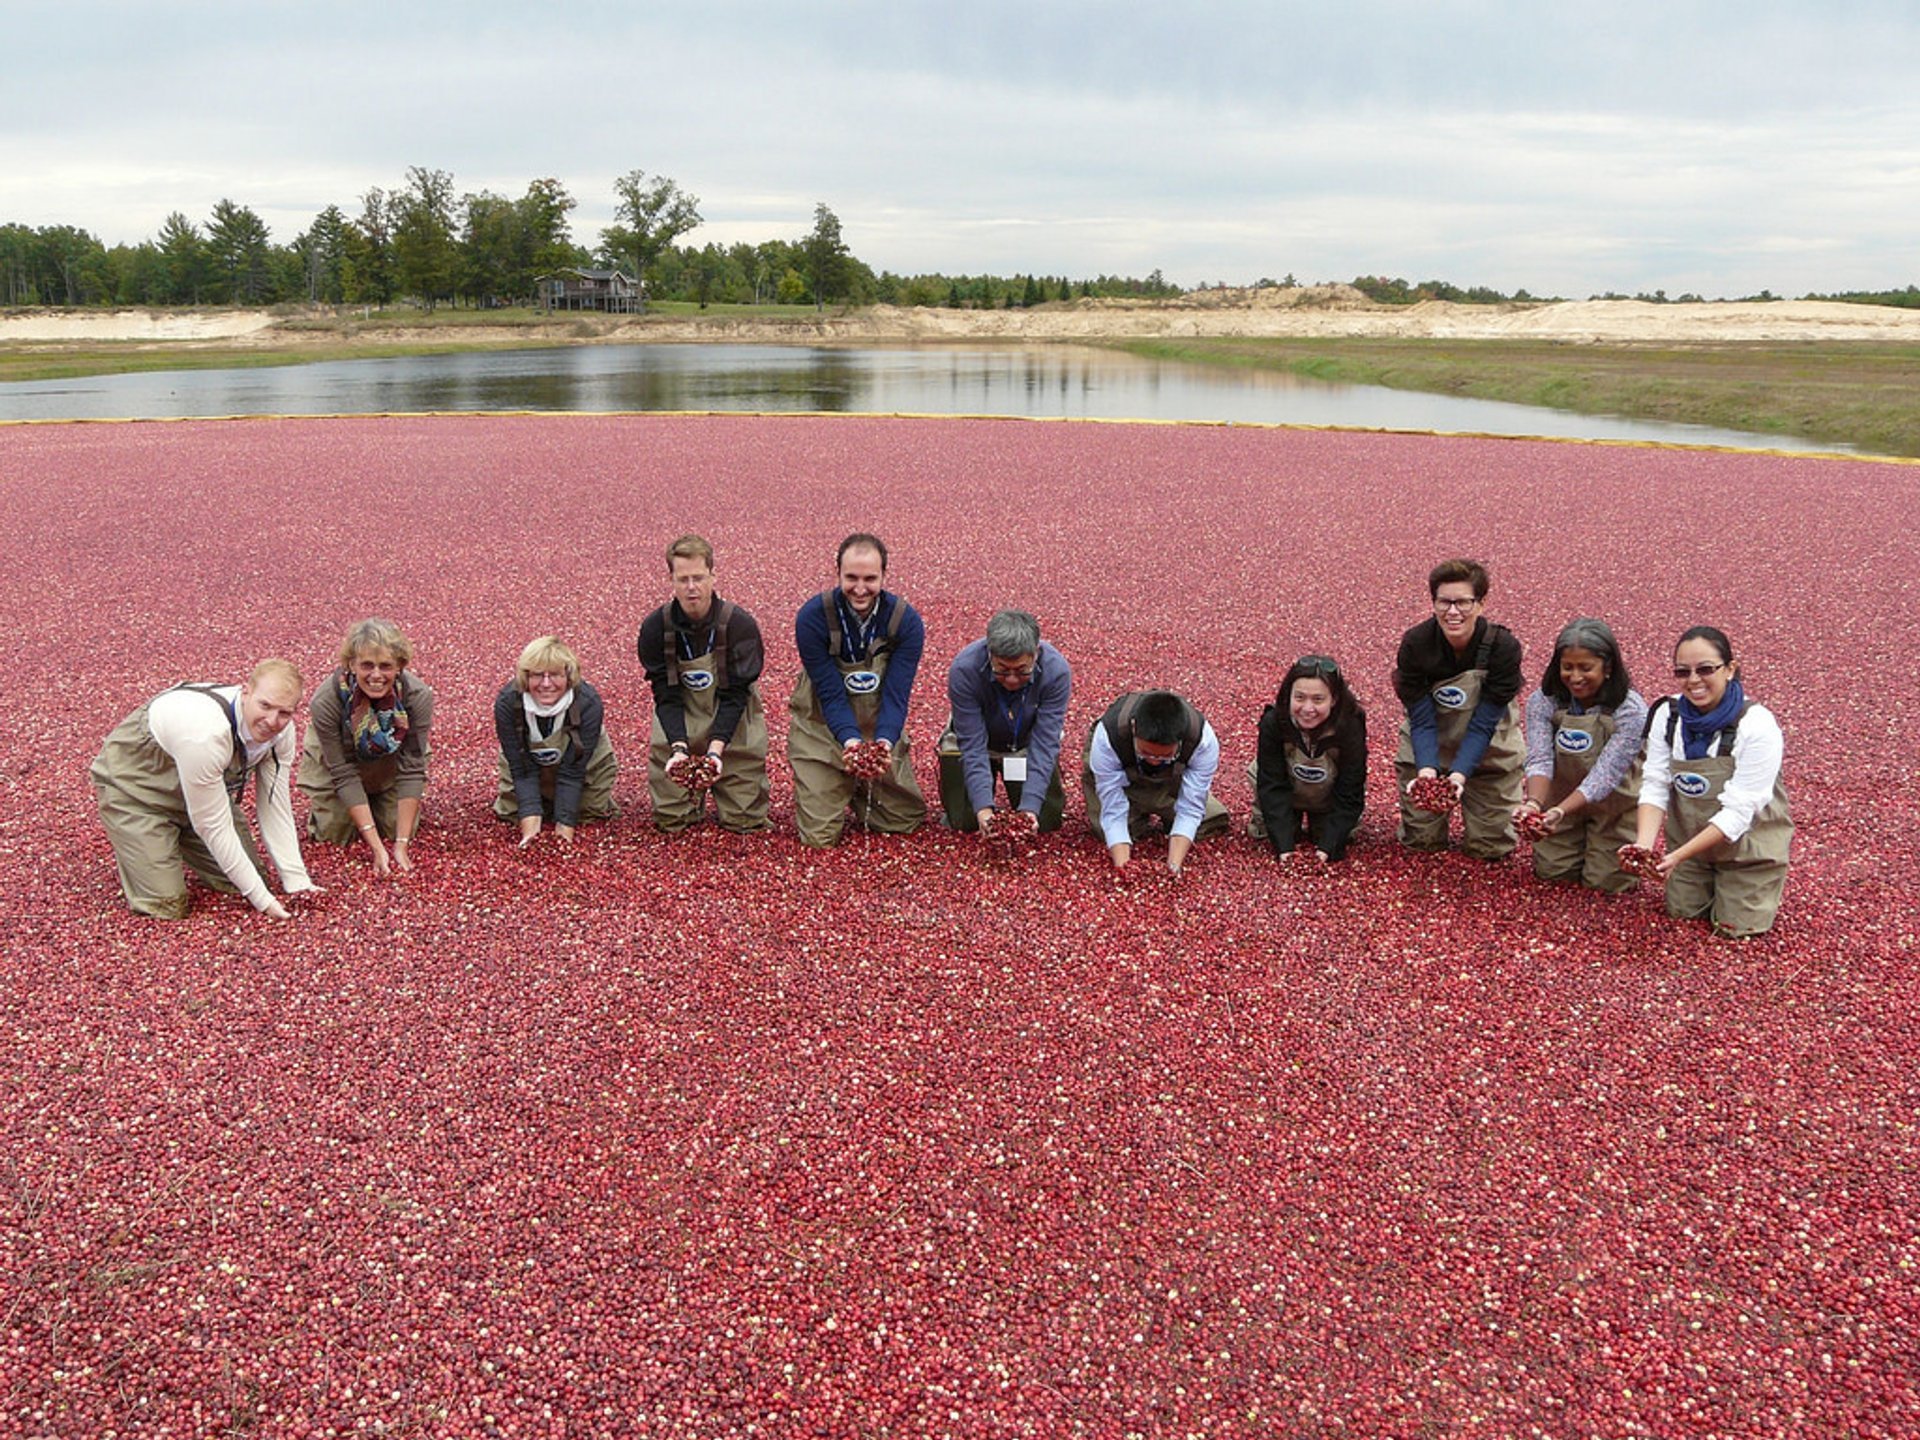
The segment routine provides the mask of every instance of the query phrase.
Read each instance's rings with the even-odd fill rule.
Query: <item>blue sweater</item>
[[[881,641],[891,626],[894,606],[905,607],[902,622],[892,649],[886,653],[886,668],[881,687],[875,737],[897,744],[904,730],[910,694],[925,645],[924,622],[909,603],[884,590],[876,600],[870,634],[875,642]],[[801,662],[811,680],[828,728],[841,745],[862,738],[835,656],[830,655],[827,619],[821,596],[815,596],[802,606],[795,621],[795,643]],[[870,658],[851,613],[835,592],[842,638],[841,659],[856,663]]]

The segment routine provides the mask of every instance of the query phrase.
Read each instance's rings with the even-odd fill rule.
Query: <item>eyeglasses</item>
[[[526,678],[528,684],[562,682],[567,680],[567,672],[563,670],[557,671],[529,671]]]
[[[1673,677],[1678,680],[1693,678],[1704,679],[1726,666],[1728,662],[1702,663],[1691,666],[1683,665],[1675,665],[1672,670]]]
[[[1479,597],[1470,597],[1463,599],[1446,599],[1436,597],[1433,602],[1434,609],[1442,612],[1453,611],[1466,612],[1481,603]]]
[[[1303,678],[1313,677],[1324,679],[1338,678],[1340,671],[1337,662],[1330,657],[1322,655],[1306,655],[1296,660],[1292,668]]]
[[[1015,679],[1024,680],[1033,676],[1035,665],[1015,666],[1004,666],[990,661],[990,672],[995,679]]]

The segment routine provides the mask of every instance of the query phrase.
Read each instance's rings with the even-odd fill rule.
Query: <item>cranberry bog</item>
[[[1903,464],[1694,450],[1231,428],[903,419],[517,416],[0,427],[15,671],[5,732],[0,1097],[0,1436],[1910,1436],[1920,1431],[1916,755],[1916,474]],[[1773,934],[1738,945],[1666,918],[1654,893],[1612,898],[1535,883],[1527,863],[1399,853],[1392,841],[1393,647],[1426,608],[1427,567],[1456,552],[1488,562],[1491,614],[1522,637],[1531,684],[1567,618],[1593,613],[1615,625],[1642,693],[1662,694],[1672,639],[1697,620],[1730,632],[1752,693],[1782,718],[1797,831],[1789,895]],[[126,913],[85,776],[100,736],[174,680],[226,680],[273,653],[322,678],[348,622],[395,617],[438,695],[428,816],[410,877],[376,881],[363,853],[307,847],[323,898],[282,925],[207,892],[172,926]],[[797,606],[831,582],[837,540],[876,530],[930,635],[908,730],[930,799],[947,663],[1001,605],[1028,607],[1075,667],[1067,827],[1015,852],[941,829],[802,850],[781,759]],[[647,694],[632,646],[642,616],[667,598],[664,545],[690,529],[717,545],[719,590],[760,617],[775,754],[773,834],[656,836],[646,818]],[[1086,728],[1118,691],[1153,683],[1192,696],[1220,731],[1235,838],[1198,846],[1181,880],[1115,877],[1073,789]],[[528,638],[566,636],[606,698],[624,813],[524,855],[494,818],[490,699]],[[1291,658],[1334,653],[1373,713],[1369,811],[1347,862],[1285,867],[1243,833],[1257,720]]]

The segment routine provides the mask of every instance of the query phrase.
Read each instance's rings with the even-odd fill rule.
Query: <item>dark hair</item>
[[[1337,664],[1331,657],[1316,654],[1300,657],[1287,669],[1276,696],[1275,707],[1283,739],[1303,736],[1291,716],[1291,698],[1296,681],[1303,679],[1318,679],[1327,685],[1332,699],[1328,720],[1329,733],[1337,736],[1364,717],[1365,712]]]
[[[1696,625],[1687,629],[1679,638],[1674,647],[1676,655],[1680,645],[1692,640],[1704,640],[1716,649],[1723,664],[1731,665],[1735,658],[1729,638],[1718,628],[1706,625]]]
[[[1612,709],[1625,700],[1631,688],[1630,678],[1617,639],[1606,622],[1590,617],[1582,617],[1569,622],[1560,633],[1542,679],[1541,688],[1548,696],[1562,703],[1570,702],[1572,697],[1559,672],[1563,651],[1572,648],[1586,649],[1600,658],[1605,668],[1605,677],[1596,699],[1596,704]]]
[[[1156,690],[1143,693],[1135,709],[1132,719],[1136,739],[1159,745],[1179,745],[1186,737],[1187,706],[1181,697],[1170,691]]]
[[[887,570],[888,554],[885,544],[875,535],[862,532],[848,535],[840,544],[836,553],[836,570],[843,565],[845,553],[854,548],[870,548],[876,551],[880,558],[882,571]]]
[[[1461,558],[1444,560],[1429,572],[1429,586],[1430,598],[1436,598],[1438,589],[1444,584],[1464,582],[1471,583],[1475,600],[1484,600],[1489,590],[1488,572],[1480,562]]]

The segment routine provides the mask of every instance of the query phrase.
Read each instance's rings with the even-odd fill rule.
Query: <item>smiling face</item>
[[[840,592],[855,615],[863,618],[871,612],[884,588],[885,565],[878,551],[868,546],[855,546],[846,550],[839,561],[839,584]]]
[[[525,684],[526,693],[540,706],[551,706],[564,697],[570,687],[567,671],[563,668],[539,670],[529,670],[526,675]]]
[[[696,621],[704,619],[711,606],[715,585],[714,571],[703,557],[674,556],[672,560],[672,585],[675,597],[687,618]]]
[[[1560,652],[1558,667],[1560,679],[1574,700],[1584,706],[1592,703],[1599,694],[1608,676],[1607,662],[1593,651],[1577,646],[1568,646]]]
[[[241,726],[255,742],[266,742],[275,738],[292,723],[300,701],[299,685],[285,676],[273,674],[265,677],[257,685],[244,681],[240,688],[239,706]]]
[[[1330,686],[1324,679],[1302,676],[1294,680],[1289,701],[1289,714],[1296,727],[1303,732],[1311,732],[1327,722],[1333,707],[1333,697]]]
[[[1696,710],[1704,712],[1713,709],[1722,699],[1730,682],[1737,676],[1738,662],[1725,662],[1716,646],[1706,639],[1695,638],[1681,642],[1674,651],[1674,665],[1676,672],[1684,668],[1687,673],[1679,682],[1682,695]]]
[[[383,648],[357,650],[349,668],[360,691],[373,701],[382,700],[393,692],[405,664],[396,659],[390,650]]]
[[[1445,581],[1433,594],[1433,604],[1436,620],[1444,637],[1454,651],[1463,651],[1470,641],[1484,604],[1474,594],[1474,587],[1470,581]]]

